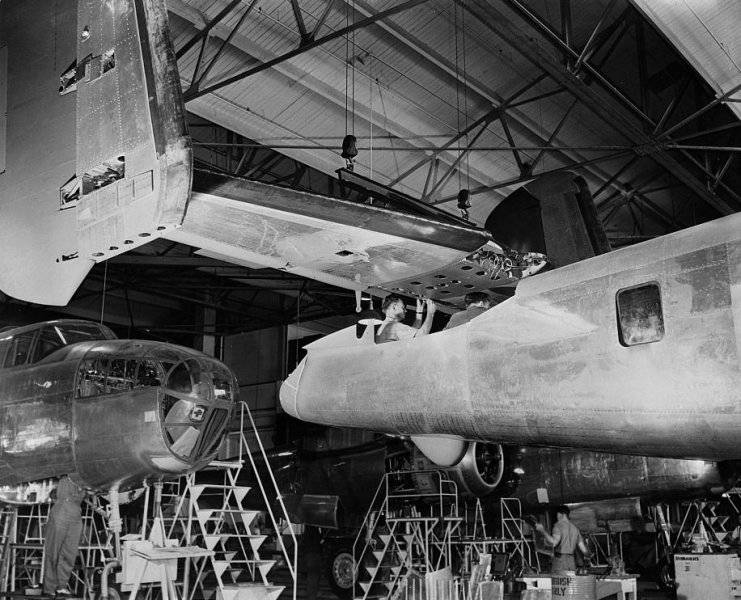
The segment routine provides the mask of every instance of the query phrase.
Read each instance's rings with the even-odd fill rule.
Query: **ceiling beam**
[[[423,59],[454,79],[457,83],[491,104],[495,109],[510,109],[523,103],[513,102],[518,95],[532,86],[529,84],[507,98],[502,97],[483,83],[470,76],[465,77],[453,63],[433,48],[411,35],[409,31],[390,21],[382,21],[377,24],[379,28],[385,31]],[[593,162],[580,155],[577,150],[565,147],[559,148],[553,146],[553,150],[561,152],[566,160],[574,161],[573,168],[580,168],[596,179],[607,180],[609,176],[598,168],[592,166]],[[547,139],[533,129],[533,127],[519,111],[510,110],[506,115],[515,121],[520,134],[541,144],[551,146],[556,136],[551,136]],[[344,0],[345,4],[365,16],[371,16],[375,14],[370,4],[361,0]],[[503,186],[499,185],[482,185],[477,188],[479,194],[489,191],[495,192]],[[393,186],[410,173],[406,172],[389,183]],[[429,159],[415,166],[412,170],[429,161]],[[535,82],[540,83],[543,77],[537,77]],[[555,93],[551,91],[543,96],[550,96]],[[558,93],[564,90],[563,86],[559,86]],[[619,185],[614,183],[615,188],[619,189]],[[530,102],[532,98],[525,101]]]
[[[288,60],[333,40],[338,39],[352,32],[399,13],[414,8],[428,0],[407,0],[407,1],[350,25],[308,43],[299,44],[295,49],[254,67],[243,71],[191,94],[183,94],[186,102],[218,90]]]
[[[455,0],[475,18],[495,35],[504,41],[536,67],[541,69],[580,100],[590,111],[645,150],[654,160],[683,183],[699,197],[723,215],[730,214],[737,211],[710,190],[683,165],[657,144],[655,139],[644,131],[634,115],[610,94],[590,86],[577,76],[568,72],[557,58],[543,46],[540,39],[527,35],[522,29],[522,22],[517,22],[508,14],[495,8],[481,0],[475,0],[476,11],[470,4]],[[580,55],[574,51],[576,60]],[[507,0],[508,4],[512,4],[512,0]]]

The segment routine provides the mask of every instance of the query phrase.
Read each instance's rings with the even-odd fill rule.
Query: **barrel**
[[[594,575],[568,575],[552,576],[551,583],[552,600],[596,600],[596,579]]]

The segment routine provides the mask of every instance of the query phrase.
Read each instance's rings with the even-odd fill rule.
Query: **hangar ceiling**
[[[189,110],[254,141],[271,146],[309,166],[330,174],[343,163],[338,151],[347,132],[359,137],[358,171],[415,196],[455,211],[455,197],[462,186],[473,193],[472,218],[480,223],[500,199],[533,174],[573,167],[586,177],[602,211],[611,229],[624,233],[636,230],[635,215],[640,215],[646,235],[686,226],[701,219],[739,209],[738,169],[722,169],[732,152],[713,150],[711,146],[735,146],[737,129],[697,135],[713,126],[735,125],[738,121],[722,101],[685,124],[681,122],[715,99],[714,91],[628,0],[581,2],[547,0],[385,1],[278,0],[254,2],[170,0],[171,26]]]
[[[721,27],[722,23],[741,23],[741,8],[736,2],[719,2],[712,16],[693,9],[694,1],[646,3],[642,0],[395,0],[168,0],[171,31],[190,117],[197,166],[322,193],[339,195],[335,171],[345,164],[340,155],[343,136],[350,132],[358,138],[356,172],[459,215],[455,200],[461,187],[471,190],[471,219],[480,225],[500,200],[537,174],[570,169],[586,178],[613,246],[629,244],[741,210],[738,103],[741,99],[738,27]],[[348,292],[278,272],[235,267],[195,254],[193,249],[163,241],[97,266],[64,313],[94,318],[100,316],[135,333],[186,342],[197,332],[227,333],[351,312],[354,304]],[[715,40],[717,47],[701,56],[690,42],[696,31]],[[5,303],[6,316],[17,309]]]

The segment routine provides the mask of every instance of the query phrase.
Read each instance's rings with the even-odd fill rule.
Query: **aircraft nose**
[[[298,407],[299,384],[303,370],[305,365],[306,359],[304,358],[295,369],[282,384],[279,391],[279,397],[283,410],[290,415],[296,418],[300,418]]]
[[[172,453],[179,459],[193,465],[208,459],[215,454],[221,441],[234,407],[236,396],[235,381],[228,369],[220,363],[202,358],[189,358],[176,364],[169,369],[165,377],[163,388],[164,393],[160,400],[160,416],[165,441]]]

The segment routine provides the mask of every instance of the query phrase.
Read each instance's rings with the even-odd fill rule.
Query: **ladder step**
[[[267,533],[254,533],[250,532],[248,533],[231,533],[219,534],[224,540],[233,538],[236,539],[240,538],[243,539],[249,539],[256,538],[267,537]]]
[[[263,580],[266,580],[268,574],[275,564],[277,562],[274,560],[260,560],[254,562],[261,575]]]
[[[253,552],[256,552],[263,543],[267,538],[267,535],[251,535],[245,536],[249,539]]]
[[[214,560],[213,563],[214,568],[214,572],[217,578],[220,579],[224,573],[229,567],[230,565],[228,561],[220,560]]]
[[[232,514],[257,513],[261,512],[256,510],[233,508],[206,508],[198,510],[207,511],[217,514]]]
[[[259,515],[261,511],[257,510],[243,510],[242,513],[242,520],[245,528],[249,530],[255,518]]]
[[[239,504],[240,504],[251,488],[248,486],[242,486],[219,484],[207,484],[195,484],[191,486],[191,497],[194,501],[198,501],[198,500],[205,490],[212,490],[231,491]]]
[[[277,561],[270,559],[234,559],[233,556],[229,560],[225,557],[216,559],[218,560],[228,560],[229,564],[240,565],[253,565],[258,566],[262,564],[273,564]],[[236,554],[235,551],[232,555]]]
[[[207,551],[213,551],[217,543],[221,541],[223,536],[219,535],[204,535],[204,539]]]
[[[219,590],[219,600],[276,600],[286,587],[250,582],[239,583],[224,584],[223,590]]]
[[[205,509],[196,509],[196,515],[198,520],[201,525],[205,525],[208,521],[221,519],[228,514],[233,520],[237,514],[239,515],[246,529],[249,529],[250,525],[260,511],[237,509],[214,509],[209,508]]]

